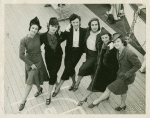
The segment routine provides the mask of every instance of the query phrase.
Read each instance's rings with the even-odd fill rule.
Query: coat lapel
[[[119,60],[120,60],[124,57],[126,49],[126,47],[125,47],[122,52],[120,56],[119,55]]]
[[[100,38],[100,34],[102,33],[99,33],[96,38],[96,44],[97,44]]]
[[[73,46],[73,28],[71,28],[70,31],[70,39],[69,37],[70,46]]]
[[[85,44],[90,34],[90,32],[88,28],[84,41]]]
[[[79,45],[80,47],[83,39],[81,39],[81,37],[82,31],[80,27],[79,30]]]

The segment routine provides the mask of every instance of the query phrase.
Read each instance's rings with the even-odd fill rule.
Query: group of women
[[[90,75],[91,77],[91,82],[87,90],[90,92],[82,98],[77,105],[80,106],[84,104],[87,100],[90,95],[94,92],[102,92],[102,95],[96,100],[87,107],[92,108],[99,105],[100,102],[104,100],[108,100],[111,92],[117,95],[121,95],[121,103],[118,107],[114,108],[119,111],[126,108],[125,102],[127,95],[128,85],[133,83],[135,79],[135,72],[142,66],[137,56],[134,52],[130,50],[123,36],[117,33],[113,34],[113,37],[105,28],[101,28],[98,18],[92,18],[89,22],[87,28],[81,28],[81,18],[77,14],[73,14],[69,17],[70,23],[64,32],[60,31],[60,26],[58,20],[54,17],[50,18],[47,28],[47,32],[40,34],[39,31],[41,28],[40,23],[37,17],[31,20],[29,26],[29,32],[20,42],[20,49],[19,53],[20,57],[25,63],[26,83],[26,87],[24,96],[19,107],[19,111],[23,110],[25,106],[27,98],[32,88],[34,83],[37,87],[38,90],[35,94],[35,98],[42,94],[43,88],[39,85],[42,85],[44,81],[49,81],[49,86],[48,93],[46,99],[46,105],[49,105],[51,102],[51,96],[54,97],[58,94],[63,83],[71,77],[72,81],[72,85],[70,86],[69,91],[73,91],[75,92],[78,88],[83,77]],[[65,64],[64,70],[59,83],[57,81],[57,74],[60,68],[62,62],[62,58],[63,52],[61,47],[61,43],[66,40],[65,53],[64,66]],[[79,69],[78,75],[75,73],[75,68],[81,57],[84,52],[86,55],[86,60]],[[45,67],[40,48],[43,43],[45,46],[45,57],[46,67]],[[56,86],[52,95],[53,88],[56,83]],[[76,75],[79,76],[76,81]],[[45,70],[47,66],[47,71]]]

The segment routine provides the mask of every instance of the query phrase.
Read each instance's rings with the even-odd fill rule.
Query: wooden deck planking
[[[70,97],[70,95],[66,92],[69,90],[63,89],[63,91],[61,91],[62,97],[65,98],[69,99]],[[70,110],[76,108],[77,106],[75,104],[68,100],[67,102],[66,100],[67,105],[68,105]],[[75,114],[79,114],[79,113],[78,109],[77,111],[73,111],[70,113]],[[68,89],[68,88],[67,87],[67,89]]]
[[[86,80],[88,79],[89,81],[84,81],[84,80],[82,80],[83,82],[82,83],[84,83],[84,84],[82,84],[85,89],[87,90],[88,85],[91,83],[89,81],[91,81],[91,78],[88,76],[89,78],[82,78]],[[97,99],[99,96],[96,95],[95,93],[92,93],[92,95],[91,96],[89,96],[90,102],[88,102],[88,105],[91,104],[94,100]],[[102,113],[104,113],[104,114],[109,114],[109,112],[108,112],[109,110],[108,110],[105,108],[105,105],[102,103],[102,106],[101,106],[102,108],[100,108],[98,107],[99,111],[101,111]],[[84,96],[86,92],[82,92]],[[94,108],[94,109],[96,109]],[[104,108],[102,109],[102,108]],[[104,109],[104,110],[103,110]],[[102,110],[102,111],[101,110]]]
[[[76,94],[81,93],[82,95],[82,97],[86,95],[87,93],[86,89],[84,88],[84,84],[81,83],[79,87],[79,89],[74,93],[78,93]],[[88,106],[91,102],[92,104],[92,101],[90,97],[89,97],[87,101],[88,104],[87,104],[84,106],[88,108]],[[94,114],[95,113],[95,109],[90,109],[93,110]]]
[[[91,96],[89,96],[88,100],[89,99],[88,105],[91,104],[95,99],[99,98],[95,95],[95,93],[92,93],[92,95]],[[80,86],[83,85],[83,87],[85,90],[87,90],[87,88],[90,83],[89,82],[87,84],[86,81],[84,82],[84,80],[83,81]],[[106,110],[106,108],[105,108],[104,104],[102,103],[102,106],[103,108],[106,111],[106,114],[109,114],[109,112]],[[86,91],[82,91],[82,90],[80,91],[83,94],[84,97],[87,93]],[[101,109],[98,108],[98,109],[95,110],[95,108],[93,110],[94,112],[97,111],[99,109],[99,111],[101,111],[102,113],[105,113],[105,112],[102,112]],[[81,89],[82,87],[78,89]],[[83,79],[85,79],[84,77]],[[83,82],[84,84],[82,84]],[[87,78],[86,79],[87,79]],[[91,78],[90,78],[91,79]]]
[[[60,103],[64,102],[63,103],[62,107],[64,111],[69,111],[71,108],[71,106],[69,105],[67,100],[63,99],[59,100]],[[69,98],[68,95],[69,94],[65,94],[66,92],[64,88],[61,92],[60,90],[60,94],[61,98]],[[72,113],[72,112],[71,111],[71,113]]]
[[[145,97],[139,92],[137,88],[133,85],[134,86],[129,86],[129,90],[133,91],[133,93],[138,97],[136,98],[141,100],[139,101],[142,101],[144,105],[145,103]]]
[[[74,100],[78,103],[79,100],[77,96],[74,92],[70,91],[68,91],[68,88],[66,91],[70,97],[70,98]],[[67,80],[68,85],[71,85],[70,79],[68,82]],[[75,107],[78,107],[76,105],[75,103]],[[80,112],[80,110],[77,111]]]
[[[96,99],[100,97],[101,93],[99,92],[96,92],[92,93],[91,97],[90,95],[91,99],[93,99],[92,103],[95,99]],[[85,83],[86,83],[87,87],[85,86],[86,89],[89,85],[91,83],[88,81],[91,81],[91,79],[89,75],[86,79],[86,80],[90,80],[82,83]],[[109,104],[108,108],[109,106],[109,109],[107,109],[108,113],[110,111],[111,113],[112,109],[112,108]],[[107,107],[103,101],[102,105],[106,108]],[[86,84],[84,84],[84,85],[85,85]]]
[[[5,94],[4,99],[5,100],[4,103],[5,108],[4,106],[5,112],[6,113],[10,114],[8,113],[12,114],[15,113],[16,106],[11,106],[11,103],[16,102],[16,99],[13,93],[13,92],[12,88],[8,79],[5,78],[8,78],[6,71],[5,71],[4,75],[5,75],[4,79],[6,84],[5,84],[4,88],[5,86]]]
[[[85,103],[81,106],[79,107],[82,107],[86,112],[86,114],[94,114],[94,111],[90,109],[87,107],[87,103]],[[77,94],[76,92],[76,95],[78,99],[79,102],[82,98],[82,93],[78,92]],[[88,99],[88,101],[89,101],[89,100]]]
[[[5,101],[4,102],[5,108],[4,109],[4,113],[11,114],[13,114],[13,111],[11,105],[10,107],[10,102],[9,98],[7,94],[8,91],[5,89],[4,90],[4,95]]]
[[[24,90],[21,85],[22,82],[21,82],[17,80],[17,83],[15,79],[17,77],[13,76],[13,72],[14,74],[13,70],[18,70],[14,68],[11,69],[12,66],[13,67],[15,67],[15,65],[12,65],[11,67],[7,67],[8,66],[6,63],[6,71],[7,70],[9,75],[8,75],[10,79],[9,80],[13,89],[14,93],[14,95],[15,95],[17,99],[16,102],[18,101],[22,101],[21,100],[23,96],[22,92],[23,94],[24,92]],[[28,107],[30,107],[30,104],[25,105]],[[7,63],[9,62],[5,59]],[[9,63],[13,63],[15,62],[11,62]],[[9,58],[10,60],[12,59],[10,58]],[[19,106],[18,104],[17,106]]]
[[[145,77],[146,79],[146,74],[145,73],[141,73],[139,70],[137,73],[136,71],[136,74],[140,79],[143,83],[144,81],[144,85],[146,81]]]
[[[27,18],[27,15],[28,16],[32,18],[33,16],[34,15],[29,12],[27,14],[26,10],[29,11],[31,10],[31,11],[33,10],[35,15],[36,15],[38,10],[36,12],[36,9],[40,8],[40,11],[38,15],[41,17],[41,16],[45,18],[43,18],[43,24],[48,21],[49,19],[48,15],[45,15],[46,12],[48,14],[49,12],[56,15],[55,11],[50,8],[47,9],[47,12],[44,11],[46,10],[41,8],[44,6],[40,5],[37,5],[35,8],[35,5],[30,5],[29,8],[31,9],[27,9],[28,7],[24,6],[25,11],[21,11],[22,9],[21,5],[19,6],[14,8],[15,7],[12,7],[15,13],[17,9],[19,9],[21,10],[18,10],[18,14],[21,14],[21,12],[25,12],[26,13],[26,16],[25,14],[24,18]],[[9,31],[10,35],[8,36],[15,37],[21,37],[14,40],[12,38],[13,45],[14,50],[15,48],[15,53],[17,53],[18,48],[16,47],[19,47],[19,43],[22,36],[26,34],[27,30],[23,30],[23,28],[19,27],[17,27],[16,30],[12,31],[12,30]],[[75,9],[75,6],[78,7],[79,11],[76,12],[78,12],[82,10],[82,15],[85,11],[87,13],[81,16],[83,16],[82,22],[85,27],[88,25],[86,25],[89,19],[87,19],[92,17],[92,15],[95,16],[91,12],[90,17],[89,16],[88,10],[83,6],[85,5],[72,5],[73,8],[72,11]],[[136,91],[136,93],[130,96],[129,95],[129,99],[131,96],[131,98],[133,97],[134,99],[137,98],[138,102],[141,102],[142,105],[143,103],[144,98],[142,100],[142,102],[140,101],[142,96],[145,97],[145,92],[142,94],[143,91],[145,91],[145,85],[145,81],[144,81],[140,79],[137,80],[137,84],[141,87],[140,88],[143,88],[141,92],[141,96],[140,98],[137,94],[138,91]],[[86,82],[88,85],[90,81],[82,80],[82,82],[80,86],[79,89],[81,89],[81,91],[79,90],[75,93],[78,100],[78,101],[82,98],[81,96],[85,95],[87,85],[81,85]],[[113,114],[114,111],[111,111],[110,113],[109,109],[115,108],[111,105],[107,105],[110,104],[111,103],[103,102],[104,106],[102,105],[100,108],[101,109],[106,107],[106,111],[100,111],[99,113],[104,113],[108,114],[108,110],[110,114]],[[67,96],[68,97],[69,97],[74,94],[73,92],[70,96],[68,90],[63,89],[62,96],[63,97]],[[17,15],[12,14],[12,17],[15,19],[12,19],[12,22],[11,22],[9,27],[12,27],[13,22],[14,20],[15,22],[17,18],[14,17]],[[66,22],[62,22],[59,24],[63,25],[62,30],[65,28],[68,22],[69,21],[64,21]],[[90,98],[91,99],[89,105],[95,99],[100,96],[95,96],[98,95],[94,93],[94,97]],[[26,23],[23,23],[20,19],[20,24],[25,24],[19,26],[27,27],[26,24],[27,24],[29,20],[26,19]],[[86,103],[84,104],[86,104],[84,108],[85,110],[88,109],[90,109],[86,112],[89,114],[91,113],[91,109],[88,108]],[[136,85],[132,87],[130,91],[131,91],[132,94],[136,89]],[[94,108],[93,111],[94,114],[98,113],[98,108]],[[17,68],[24,67],[23,63],[19,62],[21,63],[21,65],[17,64]],[[44,95],[43,97],[42,95],[43,99],[37,100],[38,105],[40,103],[44,100]],[[101,24],[103,25],[100,25],[105,27],[105,28],[109,29],[110,28],[106,25],[102,23]],[[83,57],[81,61],[80,61],[78,65],[81,65],[82,63],[85,58]],[[22,75],[24,71],[20,71],[23,69],[19,70],[18,69],[18,74],[19,72],[22,76],[24,75]],[[139,108],[134,108],[131,105],[131,109],[135,110],[137,113],[137,109],[139,110]],[[115,102],[111,102],[113,105],[116,104],[115,100],[114,100],[112,96],[111,99]],[[19,31],[22,32],[19,36],[17,34],[18,32],[17,28],[19,28]],[[65,41],[62,45],[62,47],[63,49],[65,45]],[[44,84],[43,86],[47,92],[47,89]],[[66,83],[68,84],[64,84],[65,86],[68,85],[70,86],[70,84]],[[14,57],[13,56],[14,60],[19,60]],[[34,86],[34,93],[36,92]],[[64,103],[68,105],[69,104],[66,102]],[[140,72],[138,76],[141,76]],[[68,108],[72,108],[70,105],[70,107],[68,106]],[[61,92],[56,96],[61,97],[59,96],[58,96]],[[144,83],[141,84],[141,82],[144,82]],[[65,96],[64,93],[67,93]],[[43,12],[45,12],[44,14],[43,16]],[[47,20],[45,20],[46,18],[47,16]],[[145,78],[141,78],[143,79],[145,80]],[[134,87],[134,91],[132,90]],[[59,103],[63,101],[61,99],[61,101]],[[132,112],[130,113],[134,113],[136,112]],[[23,21],[25,20],[23,19],[22,19]],[[15,25],[13,26],[14,28],[15,26]],[[79,67],[80,66],[76,67],[79,68]],[[62,69],[59,70],[62,71]],[[119,97],[118,100],[120,100]],[[16,24],[18,23],[17,21]],[[133,98],[132,100],[134,101]],[[54,102],[53,105],[54,107]],[[78,112],[80,111],[79,109]],[[44,112],[43,110],[42,113]],[[71,113],[74,111],[70,112]],[[10,10],[9,12],[11,12]],[[41,21],[41,19],[39,20]],[[87,22],[85,22],[86,20]],[[42,24],[42,22],[40,23]],[[111,32],[113,32],[112,30]],[[84,77],[83,79],[85,79]],[[79,96],[77,96],[78,94]],[[78,97],[80,96],[80,98]],[[39,99],[38,97],[37,99]],[[141,111],[140,113],[142,113]],[[11,10],[11,7],[10,8]],[[63,64],[63,61],[62,62]],[[137,87],[138,88],[140,87]],[[129,106],[130,108],[130,105]]]
[[[8,67],[6,67],[9,74],[8,74],[8,78],[7,79],[10,78],[9,80],[11,84],[14,84],[14,86],[11,85],[10,87],[12,87],[12,91],[10,90],[9,95],[8,95],[10,100],[10,106],[13,103],[17,102],[18,100],[17,98],[21,97],[21,95],[20,95],[19,90],[18,91],[16,87],[17,87],[17,84],[14,84],[15,82],[13,82],[15,80],[13,79],[14,78],[13,75],[9,72],[9,68]],[[13,112],[15,114],[18,113],[18,105],[14,105],[12,107],[13,108]],[[15,96],[15,99],[14,99],[13,95]],[[14,87],[14,86],[16,86]],[[6,81],[5,81],[6,82]],[[8,81],[7,81],[8,82]],[[19,95],[18,95],[19,94]]]

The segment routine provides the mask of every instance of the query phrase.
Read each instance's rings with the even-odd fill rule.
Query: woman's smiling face
[[[33,24],[30,28],[30,32],[33,36],[34,35],[38,32],[39,28],[37,25]]]
[[[118,49],[122,48],[123,44],[120,38],[118,38],[114,41],[114,45],[116,49]]]
[[[92,21],[91,24],[91,29],[93,32],[97,32],[98,30],[98,22],[96,21]]]
[[[110,41],[110,37],[107,35],[109,34],[105,34],[101,36],[102,41],[106,44]]]

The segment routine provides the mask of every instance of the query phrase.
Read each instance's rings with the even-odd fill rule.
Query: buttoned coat
[[[118,54],[118,57],[119,69],[117,73],[117,77],[116,80],[109,85],[108,84],[108,89],[112,92],[117,95],[121,95],[126,93],[128,89],[128,85],[133,83],[135,79],[136,74],[135,73],[140,69],[141,65],[141,63],[138,58],[136,54],[131,50],[130,50],[128,46],[124,48],[120,56]]]
[[[127,79],[125,80],[127,84],[132,84],[134,82],[136,74],[134,73],[139,70],[141,66],[141,63],[138,58],[136,54],[131,50],[130,50],[128,46],[127,47],[126,46],[119,57],[118,55],[119,69],[117,73],[117,79],[122,78],[123,75],[125,75]]]

